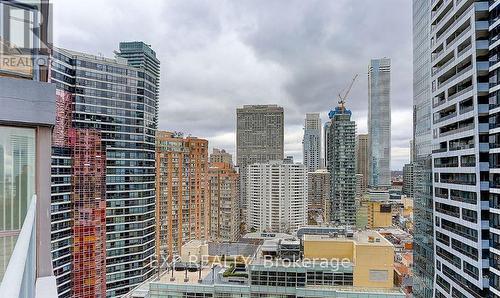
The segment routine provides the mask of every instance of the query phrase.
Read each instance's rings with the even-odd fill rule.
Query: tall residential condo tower
[[[346,109],[342,103],[329,113],[331,124],[328,133],[328,163],[327,167],[331,177],[330,189],[331,203],[331,214],[330,221],[334,224],[344,226],[356,226],[356,206],[355,202],[356,186],[356,165],[355,144],[356,126],[355,122],[351,120],[351,111]]]
[[[361,185],[361,189],[363,193],[366,191],[368,185],[369,169],[369,164],[368,145],[369,139],[368,134],[358,134],[356,137],[356,174],[362,175],[360,183]]]
[[[210,159],[210,163],[227,163],[231,165],[232,167],[233,163],[232,155],[225,150],[223,149],[213,148],[212,152],[209,157]]]
[[[181,246],[192,239],[207,239],[209,218],[208,213],[208,140],[191,137],[184,138],[182,134],[162,131],[158,131],[156,143],[156,173],[157,200],[156,217],[157,221],[156,248],[158,258],[162,259],[181,253]]]
[[[414,261],[414,284],[413,288],[415,297],[420,298],[433,298],[434,263],[434,254],[433,239],[434,235],[433,224],[433,215],[432,160],[431,153],[432,147],[431,142],[432,138],[431,121],[430,72],[430,20],[431,16],[430,9],[430,1],[413,0],[413,113],[414,117],[413,128],[414,137],[411,157],[414,163],[414,175],[415,179],[414,190],[414,249],[413,253]]]
[[[499,145],[496,138],[496,119],[494,114],[497,103],[497,53],[495,48],[498,32],[495,28],[489,33],[490,24],[495,24],[498,17],[497,8],[498,1],[492,2],[491,23],[489,19],[489,1],[447,1],[439,0],[430,3],[430,67],[422,71],[430,74],[432,106],[432,167],[434,191],[433,200],[435,264],[434,297],[498,297],[500,293],[497,249],[498,207],[495,203],[495,195],[489,196],[489,187],[495,192],[495,173],[489,178],[489,160],[493,168],[496,162],[495,148]],[[488,121],[492,128],[490,132]],[[490,112],[488,102],[492,108]]]
[[[90,292],[100,296],[103,288],[107,297],[120,297],[154,274],[155,208],[155,136],[157,125],[157,88],[159,76],[142,65],[134,65],[124,58],[111,59],[62,49],[54,49],[51,78],[58,90],[58,117],[54,140],[64,141],[53,144],[65,150],[54,150],[53,160],[56,164],[69,157],[70,191],[66,194],[62,188],[53,188],[53,206],[72,202],[72,235],[65,235],[73,240],[72,246],[82,248],[71,250],[67,265],[57,264],[63,268],[71,268],[72,294],[66,291],[61,294],[76,297],[86,297]],[[66,234],[57,232],[65,226],[53,224],[54,241]],[[105,193],[100,192],[99,184],[105,180]],[[89,257],[98,268],[88,268]],[[92,255],[84,254],[85,250],[93,251]],[[95,275],[89,277],[84,270]]]
[[[208,192],[210,208],[209,216],[210,216],[209,230],[210,240],[220,242],[234,242],[238,240],[240,235],[239,204],[239,175],[233,167],[231,163],[219,162],[210,162],[209,175]]]
[[[314,225],[317,224],[328,223],[330,220],[331,205],[330,190],[330,173],[325,169],[320,169],[308,173],[308,224]]]
[[[323,150],[323,166],[326,168],[329,162],[328,158],[329,154],[328,149],[328,141],[329,143],[328,137],[328,133],[330,129],[331,121],[329,120],[325,122],[325,123],[323,126]]]
[[[297,164],[280,161],[272,161],[265,163],[258,163],[247,166],[247,199],[248,205],[247,224],[247,228],[262,232],[284,232],[288,233],[296,231],[299,227],[304,226],[307,222],[307,170],[305,166],[301,164]]]
[[[283,108],[276,105],[245,105],[237,110],[236,145],[237,165],[240,170],[240,205],[242,220],[246,217],[245,213],[246,205],[246,172],[247,166],[256,163],[264,163],[273,160],[283,160],[284,156],[284,113]]]
[[[391,186],[390,157],[391,159],[391,117],[390,94],[390,75],[391,61],[386,57],[381,59],[372,59],[368,68],[368,126],[369,144],[368,148],[369,162],[369,170],[368,185],[373,188],[377,188],[382,187],[387,188]]]
[[[302,145],[303,143],[303,163],[307,168],[309,172],[313,172],[321,167],[321,121],[319,113],[307,113],[304,123],[304,135]]]

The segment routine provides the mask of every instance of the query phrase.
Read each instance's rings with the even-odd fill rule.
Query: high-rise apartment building
[[[321,163],[321,121],[319,113],[307,113],[304,123],[304,135],[302,145],[303,143],[303,163],[307,168],[309,172],[314,172],[322,166]]]
[[[500,289],[496,273],[495,236],[495,214],[497,207],[489,208],[490,202],[495,202],[489,196],[489,186],[495,186],[494,174],[489,178],[489,161],[494,165],[495,157],[489,149],[496,146],[494,131],[489,129],[489,123],[495,129],[493,113],[496,102],[496,92],[493,84],[497,82],[494,67],[497,60],[496,51],[492,49],[498,36],[496,31],[489,32],[490,26],[498,17],[495,8],[499,1],[491,2],[492,23],[489,19],[489,1],[435,1],[430,3],[430,66],[424,71],[430,74],[432,106],[432,166],[434,193],[433,198],[435,264],[434,297],[497,297]]]
[[[329,140],[328,139],[328,134],[330,129],[331,123],[331,121],[329,120],[324,124],[323,129],[323,155],[324,153],[323,162],[324,163],[323,166],[326,169],[329,163],[328,156],[329,156],[328,147]]]
[[[320,169],[308,173],[308,219],[309,223],[319,223],[329,222],[330,218],[331,207],[330,188],[330,173],[325,169]],[[321,218],[321,222],[316,219],[319,217]]]
[[[153,86],[147,85],[145,86],[146,90],[155,94],[156,102],[155,117],[154,121],[158,124],[159,101],[160,81],[160,62],[151,46],[141,41],[133,41],[129,42],[119,42],[119,51],[114,52],[116,55],[127,60],[128,65],[142,69],[144,73],[144,79],[151,82],[154,82],[155,88],[150,88]]]
[[[390,94],[390,75],[391,61],[386,57],[381,59],[372,59],[368,68],[368,130],[369,140],[368,145],[369,167],[368,185],[373,188],[389,188],[391,184],[390,160],[391,156],[391,117]]]
[[[141,41],[134,41],[130,42],[120,42],[119,46],[119,50],[115,53],[119,57],[125,58],[130,66],[143,69],[145,73],[144,75],[148,80],[155,81],[155,89],[149,91],[155,92],[157,100],[159,100],[160,66],[160,60],[156,57],[156,53],[151,47],[151,45],[146,44]]]
[[[210,161],[210,163],[227,163],[231,165],[232,166],[233,164],[232,155],[225,150],[223,149],[213,148],[212,152],[209,157]]]
[[[103,295],[102,289],[106,290],[105,295],[110,297],[121,296],[154,274],[155,206],[155,136],[157,124],[157,85],[159,78],[154,76],[142,66],[133,66],[124,58],[111,59],[62,49],[54,49],[51,73],[51,79],[58,90],[58,126],[63,127],[55,131],[54,140],[66,139],[70,142],[62,145],[70,150],[71,166],[71,200],[73,204],[72,236],[73,248],[70,262],[65,266],[71,266],[72,276],[72,297],[85,297],[89,295]],[[60,192],[53,195],[53,206],[57,205]],[[99,189],[100,181],[105,181],[105,193]],[[87,263],[91,259],[96,268],[89,267]],[[59,227],[53,226],[53,233],[58,233]],[[58,160],[61,156],[53,155],[53,160]],[[56,243],[58,235],[53,234]],[[86,255],[85,250],[93,252]],[[59,149],[61,144],[54,143]],[[105,257],[105,263],[100,262]]]
[[[413,254],[414,258],[413,285],[414,296],[418,298],[433,298],[434,265],[434,246],[433,212],[432,161],[431,152],[432,148],[431,111],[432,100],[430,93],[430,22],[431,16],[430,1],[413,0],[413,103],[413,157],[415,182],[414,187],[414,247]]]
[[[255,163],[247,166],[247,193],[246,193],[248,205],[247,220],[247,229],[251,230],[271,232],[292,232],[296,230],[307,223],[307,170],[305,166],[301,164],[285,163],[282,161],[272,161],[265,163]]]
[[[362,174],[362,179],[361,183],[363,192],[367,189],[368,185],[369,169],[369,160],[368,149],[369,139],[368,134],[358,134],[356,137],[356,174]]]
[[[157,227],[156,242],[156,252],[160,260],[181,253],[182,244],[194,239],[207,239],[209,218],[208,213],[208,140],[191,137],[184,138],[182,134],[163,131],[158,131],[156,138],[156,177],[157,193],[156,223]]]
[[[336,225],[349,226],[356,226],[356,205],[355,201],[356,185],[356,161],[355,148],[356,126],[355,122],[351,120],[351,111],[346,109],[343,105],[339,105],[335,110],[330,111],[329,116],[331,120],[331,124],[328,134],[328,163],[327,168],[331,175],[330,192],[332,209],[330,221]]]
[[[229,162],[210,162],[209,175],[208,192],[210,208],[209,216],[210,216],[209,233],[211,241],[224,242],[234,242],[238,240],[240,235],[239,200],[239,175]]]
[[[356,174],[356,198],[362,198],[364,194],[365,194],[367,190],[364,186],[363,184],[365,180],[362,174]]]
[[[499,160],[500,152],[500,102],[499,91],[500,81],[497,74],[499,73],[500,60],[497,54],[500,49],[498,42],[500,35],[500,25],[497,18],[500,14],[500,1],[490,1],[489,4],[489,40],[490,44],[489,63],[489,89],[489,118],[489,157],[490,173],[489,182],[490,186],[489,201],[489,211],[490,233],[489,237],[490,245],[490,261],[489,276],[490,296],[500,296],[500,234],[499,230],[500,216],[500,164]],[[484,166],[484,153],[483,158],[479,164]],[[482,2],[474,5],[486,5]],[[479,109],[485,105],[479,105]],[[485,43],[482,40],[477,42]]]
[[[245,217],[246,205],[246,172],[247,166],[256,163],[264,163],[273,160],[283,160],[284,156],[284,113],[283,108],[276,105],[245,105],[237,110],[236,145],[236,163],[240,170],[240,201],[241,217],[243,221]]]
[[[413,197],[414,195],[414,164],[410,163],[411,164],[405,164],[403,167],[403,181],[402,194],[407,196],[409,197]]]

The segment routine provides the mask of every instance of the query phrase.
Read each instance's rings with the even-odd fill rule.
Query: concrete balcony
[[[472,85],[460,91],[453,94],[448,97],[448,101],[450,101],[468,92],[473,90],[473,86]]]
[[[472,65],[471,65],[467,67],[466,67],[461,70],[444,81],[440,83],[438,83],[438,87],[437,85],[438,90],[442,88],[455,80],[465,74],[471,71],[472,69]],[[470,75],[472,74],[467,74]],[[461,79],[460,81],[462,81]],[[486,84],[488,84],[487,82]]]
[[[448,131],[442,133],[438,136],[443,137],[455,134],[462,132],[463,132],[474,129],[475,125],[473,123],[462,127],[461,127]]]

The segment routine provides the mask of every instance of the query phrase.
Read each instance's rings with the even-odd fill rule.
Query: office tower
[[[308,219],[309,223],[314,224],[314,223],[319,224],[329,222],[330,216],[331,207],[330,192],[330,173],[325,169],[320,169],[308,173]],[[321,218],[321,223],[317,218]]]
[[[414,195],[414,164],[409,163],[411,164],[405,164],[403,167],[403,181],[402,194],[407,196],[409,197],[413,197]]]
[[[159,279],[151,281],[139,294],[152,298],[167,297],[235,297],[313,297],[323,298],[344,297],[369,297],[402,298],[406,295],[395,285],[394,268],[395,246],[378,232],[369,230],[353,232],[331,227],[300,228],[297,237],[275,235],[268,233],[264,244],[256,245],[245,243],[220,244],[195,241],[186,244],[184,250],[188,251],[190,256],[198,256],[201,252],[207,255],[206,261],[200,263],[200,270],[172,271]],[[212,261],[221,259],[242,260],[235,266],[222,266]],[[343,260],[342,265],[334,261],[311,264],[311,260],[321,260]],[[213,278],[214,274],[221,278]],[[187,256],[183,261],[190,260]]]
[[[415,297],[420,298],[433,298],[434,265],[434,245],[433,210],[432,161],[431,152],[432,148],[431,141],[432,137],[431,122],[430,65],[430,22],[431,16],[430,1],[413,0],[413,99],[413,113],[414,117],[413,126],[414,140],[413,144],[414,150],[414,174],[415,178],[414,191],[414,284],[413,288]]]
[[[248,204],[247,221],[247,229],[256,231],[277,232],[291,232],[295,231],[300,227],[306,224],[307,220],[307,170],[305,166],[301,164],[285,163],[282,161],[271,161],[266,163],[255,163],[247,166],[247,200]]]
[[[494,134],[490,136],[489,123],[495,128],[494,108],[496,103],[496,91],[489,83],[496,82],[496,72],[493,67],[497,61],[496,51],[488,48],[493,46],[497,37],[496,29],[489,34],[489,1],[475,1],[457,2],[437,1],[430,4],[430,20],[431,24],[430,39],[431,58],[430,67],[424,71],[430,72],[432,107],[432,171],[434,179],[434,192],[433,201],[435,261],[436,266],[434,286],[435,297],[495,297],[499,295],[499,280],[496,275],[495,232],[497,207],[488,208],[494,197],[489,198],[489,186],[495,187],[495,175],[493,169],[491,180],[489,176],[489,152],[492,157],[493,166],[497,157],[489,149],[497,146]],[[497,17],[496,0],[492,5],[491,18],[495,21]],[[488,253],[491,244],[492,254]],[[488,104],[493,108],[490,112]],[[489,288],[488,281],[493,285]]]
[[[323,146],[324,146],[323,150],[324,158],[324,163],[323,165],[326,169],[329,163],[328,156],[329,156],[328,147],[328,142],[329,142],[328,138],[328,134],[330,129],[331,121],[329,120],[326,122],[325,123],[323,129],[323,138],[324,142]]]
[[[368,185],[372,188],[379,188],[377,187],[389,188],[391,184],[390,157],[391,159],[391,117],[390,94],[390,59],[386,58],[380,59],[372,59],[368,69],[368,132],[369,138],[368,145],[369,167]]]
[[[82,238],[82,247],[94,249],[96,256],[93,261],[105,255],[105,281],[98,275],[103,272],[98,268],[92,272],[97,275],[77,280],[79,272],[75,269],[84,266],[88,259],[78,259],[79,250],[73,250],[71,260],[73,297],[81,297],[91,293],[99,292],[105,282],[106,296],[121,296],[154,274],[155,228],[155,135],[157,124],[156,117],[158,104],[155,93],[157,80],[141,66],[130,66],[125,58],[112,59],[61,49],[54,49],[51,76],[62,99],[72,101],[62,111],[58,111],[58,115],[67,116],[70,109],[70,119],[64,120],[62,132],[58,132],[54,139],[75,137],[74,143],[70,143],[72,163],[72,202],[83,201],[74,205],[73,216],[83,216],[73,221],[73,245]],[[105,162],[105,174],[106,188],[105,199],[99,194],[98,186],[91,190],[95,193],[88,193],[88,186],[94,178],[89,177],[93,171],[97,173],[101,162]],[[97,214],[101,207],[99,200],[105,200],[106,204],[105,232],[106,238],[106,252],[97,252],[103,236],[102,218]],[[95,289],[87,291],[88,285],[92,285]],[[83,228],[78,228],[80,219]],[[80,173],[83,165],[85,171]],[[63,121],[61,116],[57,121]]]
[[[368,139],[368,134],[358,134],[356,137],[356,174],[362,174],[362,187],[363,193],[367,189],[368,185],[369,170]]]
[[[224,149],[213,148],[213,150],[211,154],[210,155],[210,163],[227,163],[231,165],[232,166],[233,164],[232,155],[224,150]]]
[[[255,163],[264,163],[273,160],[283,160],[284,156],[284,115],[283,108],[276,105],[245,105],[237,110],[236,146],[237,164],[240,170],[240,201],[241,217],[243,221],[246,217],[245,213],[246,203],[246,169],[248,165]]]
[[[209,177],[208,190],[210,209],[209,215],[210,217],[210,228],[209,233],[211,241],[226,242],[234,242],[238,240],[240,235],[239,204],[239,175],[230,163],[222,162],[211,162],[209,169]]]
[[[302,145],[303,143],[303,163],[307,168],[309,172],[313,172],[321,167],[321,121],[319,113],[307,113],[304,123],[304,135]]]
[[[328,159],[329,163],[327,167],[331,175],[330,192],[332,209],[330,221],[337,225],[348,226],[355,226],[356,222],[356,207],[355,203],[356,181],[356,166],[355,143],[356,126],[355,122],[351,120],[351,111],[346,109],[343,105],[339,105],[335,110],[330,111],[329,116],[331,120],[331,124],[328,133]]]
[[[284,163],[292,163],[293,165],[294,161],[294,157],[290,155],[287,155],[283,160]]]
[[[156,139],[156,154],[157,204],[156,214],[157,230],[156,250],[159,259],[164,259],[180,253],[182,245],[192,239],[207,239],[209,217],[208,212],[208,140],[191,137],[184,138],[182,134],[163,131],[158,131]]]

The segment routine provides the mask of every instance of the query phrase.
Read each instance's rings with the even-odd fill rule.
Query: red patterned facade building
[[[72,110],[72,95],[58,89],[56,96],[56,124],[53,134],[53,218],[53,232],[58,232],[62,235],[71,235],[70,243],[55,243],[54,269],[69,268],[65,278],[65,272],[59,272],[58,284],[68,283],[69,287],[68,296],[81,298],[100,297],[106,297],[106,153],[101,140],[101,134],[98,130],[73,128],[71,124]],[[62,188],[56,183],[61,181],[70,187]],[[54,217],[64,210],[66,216]],[[70,249],[59,249],[68,244]],[[56,262],[63,259],[67,264]],[[65,152],[64,156],[56,153]]]

